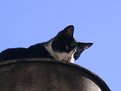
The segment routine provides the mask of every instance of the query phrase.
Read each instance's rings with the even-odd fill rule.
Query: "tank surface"
[[[60,62],[55,60],[47,59],[38,59],[34,58],[32,59],[24,59],[12,60],[0,62],[0,91],[110,91],[109,87],[106,84],[101,78],[96,75],[85,68],[75,64],[69,63]]]

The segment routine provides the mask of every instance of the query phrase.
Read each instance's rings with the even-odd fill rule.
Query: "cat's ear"
[[[83,49],[85,49],[83,50],[87,49],[93,45],[93,43],[84,43]]]
[[[73,36],[74,30],[74,26],[72,25],[67,26],[64,30],[63,30],[66,35]]]

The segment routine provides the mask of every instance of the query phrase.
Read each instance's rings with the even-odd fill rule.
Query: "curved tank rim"
[[[54,64],[52,63],[60,65],[65,65],[73,67],[76,69],[80,70],[87,74],[89,74],[91,78],[93,78],[94,81],[95,79],[98,83],[98,84],[101,88],[102,89],[106,89],[106,91],[112,91],[110,89],[103,79],[96,74],[92,72],[86,68],[76,64],[62,61],[52,60],[54,59],[42,58],[30,58],[26,59],[19,59],[11,60],[1,61],[0,63],[0,67],[3,67],[15,64],[22,63],[49,63]]]

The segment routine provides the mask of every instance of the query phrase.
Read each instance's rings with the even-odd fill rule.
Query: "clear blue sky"
[[[27,47],[33,44],[40,42],[46,41],[55,36],[59,31],[65,27],[70,24],[73,24],[75,27],[75,36],[78,41],[91,42],[95,43],[94,44],[91,48],[85,51],[77,61],[76,63],[91,70],[105,80],[105,81],[111,89],[113,91],[121,91],[121,52],[120,54],[121,48],[121,0],[0,0],[0,51],[1,51],[7,48],[16,47]]]

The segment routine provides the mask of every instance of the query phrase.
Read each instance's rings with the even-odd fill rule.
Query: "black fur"
[[[39,43],[35,45],[33,45],[27,48],[15,48],[7,49],[1,52],[0,55],[0,61],[7,60],[19,59],[24,58],[49,58],[59,60],[64,60],[70,62],[70,60],[72,57],[73,52],[74,54],[73,56],[75,60],[77,60],[82,52],[86,49],[90,47],[94,43],[87,43],[77,42],[73,37],[74,30],[74,26],[73,25],[69,25],[71,26],[68,26],[63,30],[58,33],[57,36],[56,36],[52,39],[47,42],[41,43]]]
[[[62,31],[60,31],[56,37],[54,39],[52,45],[53,50],[56,51],[65,52],[69,52],[75,47],[76,43],[77,43],[73,37],[74,27],[71,25],[67,27]]]
[[[48,52],[45,48],[43,43],[41,44],[42,43],[38,44],[32,46],[28,48],[15,48],[7,49],[0,53],[0,61],[7,60],[19,59],[26,58],[52,58],[53,60],[53,58]]]

